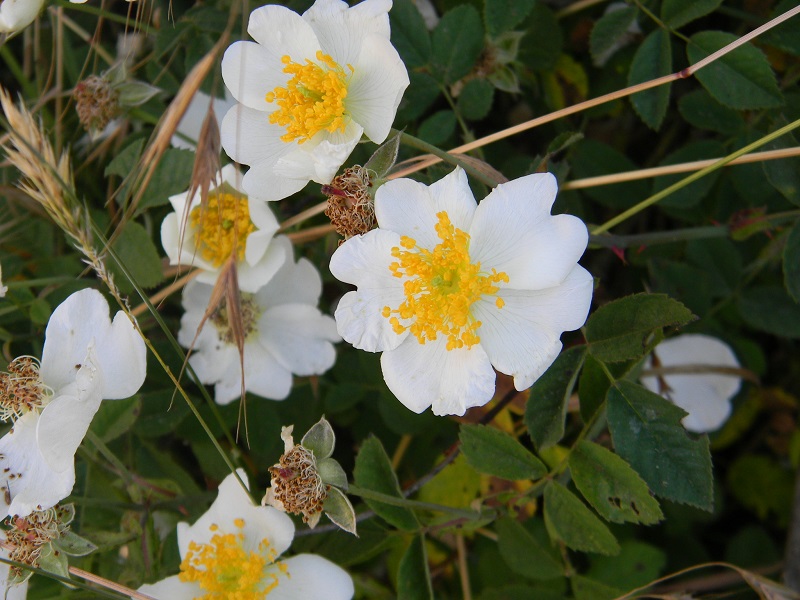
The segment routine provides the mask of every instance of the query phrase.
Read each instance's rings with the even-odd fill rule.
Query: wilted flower
[[[337,233],[345,239],[366,233],[377,226],[374,210],[374,201],[370,193],[371,183],[368,170],[362,166],[356,165],[345,170],[342,174],[336,176],[329,185],[324,185],[321,190],[328,198],[325,214],[329,218]]]
[[[200,190],[189,200],[188,191],[169,198],[175,212],[168,214],[162,223],[161,234],[162,244],[172,264],[185,264],[195,266],[203,271],[197,278],[202,283],[215,284],[221,268],[232,254],[236,256],[239,286],[244,292],[253,293],[260,289],[277,271],[287,259],[285,246],[274,242],[273,237],[280,225],[264,201],[254,198],[249,198],[239,188],[240,175],[233,165],[227,165],[222,170],[220,176],[210,187],[207,205],[202,207]],[[181,240],[181,222],[185,214],[189,217]],[[190,205],[187,213],[187,201]]]
[[[265,195],[268,200],[279,200],[299,191],[311,180],[324,184],[329,183],[364,133],[374,142],[381,143],[388,135],[403,92],[409,83],[407,70],[390,42],[389,18],[390,0],[366,0],[351,8],[340,0],[319,0],[301,16],[284,7],[269,4],[251,12],[247,31],[257,42],[241,41],[228,48],[222,62],[223,80],[239,103],[223,119],[221,131],[223,148],[235,161],[252,166],[243,179],[244,190]]]
[[[301,554],[281,561],[277,559],[289,547],[294,535],[294,525],[288,516],[274,508],[254,505],[232,473],[220,485],[217,499],[195,524],[179,523],[177,530],[181,560],[180,574],[150,585],[143,586],[138,590],[160,600],[186,600],[202,598],[263,598],[268,596],[270,600],[288,600],[319,598],[330,600],[347,600],[355,594],[352,579],[342,568],[315,554]],[[244,472],[240,470],[239,475],[246,482]]]
[[[71,294],[53,313],[48,324],[41,363],[32,357],[19,357],[9,364],[5,373],[0,374],[0,409],[3,419],[15,418],[12,430],[0,439],[0,488],[6,491],[11,502],[7,514],[25,517],[34,511],[50,508],[70,493],[75,482],[74,456],[102,400],[129,398],[142,386],[146,372],[146,354],[143,340],[126,315],[119,311],[113,321],[109,319],[107,302],[97,290],[87,289]]]
[[[560,333],[579,328],[586,320],[594,284],[591,275],[576,263],[588,241],[586,226],[575,216],[549,214],[557,192],[556,179],[550,174],[533,174],[498,186],[477,206],[463,170],[458,169],[430,187],[408,179],[392,180],[377,189],[375,207],[379,228],[345,242],[332,256],[330,267],[335,277],[359,287],[342,298],[335,313],[339,334],[357,348],[382,353],[381,364],[387,385],[404,405],[418,413],[432,405],[434,414],[463,414],[467,409],[490,401],[495,391],[495,369],[513,376],[516,390],[529,388],[557,357],[561,349]]]
[[[0,4],[0,33],[12,34],[21,31],[35,20],[44,5],[44,0],[3,0]]]
[[[641,381],[644,386],[670,400],[689,414],[681,420],[684,427],[690,431],[700,433],[713,431],[721,427],[731,413],[731,400],[739,390],[742,378],[735,372],[742,368],[730,347],[718,339],[700,334],[684,334],[662,341],[647,359]]]
[[[315,267],[305,258],[294,262],[291,244],[286,236],[278,236],[273,242],[287,258],[272,279],[255,293],[241,293],[241,313],[244,336],[244,383],[247,390],[263,397],[278,400],[286,398],[291,390],[292,374],[307,376],[321,374],[331,367],[336,359],[333,343],[340,340],[332,317],[322,314],[317,307],[322,288],[321,278]],[[186,287],[183,296],[183,305],[186,312],[182,318],[177,340],[186,347],[196,344],[189,361],[203,383],[215,385],[215,401],[226,405],[241,395],[240,360],[226,304],[220,305],[194,340],[211,298],[212,287],[192,280]]]
[[[302,515],[303,521],[313,529],[317,524],[323,511],[337,526],[355,535],[356,522],[354,508],[344,493],[348,486],[346,474],[337,461],[331,458],[335,444],[335,435],[329,423],[323,416],[303,437],[299,445],[294,444],[292,434],[294,426],[282,427],[281,437],[284,442],[284,453],[277,464],[269,468],[272,483],[261,502],[285,512]]]

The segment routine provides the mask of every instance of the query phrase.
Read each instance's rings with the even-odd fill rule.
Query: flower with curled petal
[[[335,277],[359,288],[341,298],[335,314],[340,335],[357,348],[382,353],[381,364],[387,385],[404,405],[418,414],[431,405],[435,415],[464,414],[468,408],[486,404],[495,393],[495,369],[512,376],[517,390],[529,388],[557,357],[561,349],[560,333],[580,328],[587,316],[594,280],[577,262],[588,244],[586,225],[575,216],[549,214],[557,192],[556,180],[551,174],[533,174],[497,186],[478,206],[471,192],[464,171],[459,168],[429,187],[409,179],[398,179],[382,185],[376,192],[375,211],[379,228],[346,241],[332,256],[330,267]]]
[[[127,316],[119,311],[111,322],[108,303],[97,290],[85,289],[71,295],[54,311],[48,323],[41,362],[31,357],[18,357],[0,375],[0,407],[3,417],[15,419],[12,430],[0,439],[0,488],[6,490],[11,501],[7,514],[24,517],[35,511],[49,508],[70,494],[75,481],[74,456],[102,400],[128,398],[138,391],[146,376],[146,353],[143,339]]]
[[[410,81],[405,66],[391,43],[388,13],[392,0],[366,0],[352,7],[338,0],[318,0],[301,16],[285,7],[269,5],[258,8],[250,14],[248,32],[256,42],[238,41],[227,49],[222,62],[222,71],[225,84],[239,104],[226,114],[221,125],[221,145],[232,159],[251,166],[243,181],[245,192],[272,200],[280,200],[300,190],[311,180],[328,184],[364,134],[375,143],[382,143],[388,135],[403,93]]]

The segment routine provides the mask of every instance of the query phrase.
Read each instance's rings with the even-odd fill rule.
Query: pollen
[[[201,257],[216,267],[220,267],[234,252],[238,261],[242,261],[245,255],[246,239],[256,229],[250,218],[248,201],[246,197],[235,193],[217,192],[209,195],[207,205],[195,207],[190,213],[189,219],[190,225],[195,230],[196,247]]]
[[[444,211],[437,214],[438,222],[435,229],[441,242],[431,250],[418,247],[415,240],[407,236],[401,236],[400,247],[392,247],[392,257],[397,259],[388,266],[393,276],[404,279],[403,287],[405,299],[396,310],[387,306],[382,309],[382,316],[388,319],[394,331],[399,334],[409,330],[421,344],[436,340],[439,334],[447,338],[446,350],[469,347],[479,343],[480,339],[476,332],[482,324],[471,315],[471,308],[481,297],[496,295],[500,289],[497,284],[509,281],[508,274],[492,269],[491,273],[482,272],[480,262],[472,263],[469,254],[470,235],[451,224],[448,214]],[[495,305],[499,310],[505,305],[501,297],[496,297]],[[405,326],[400,320],[411,323]]]
[[[349,74],[329,56],[320,50],[316,54],[316,62],[306,59],[305,65],[295,62],[287,55],[282,56],[282,61],[285,66],[283,72],[292,76],[284,87],[277,87],[265,96],[266,103],[277,103],[278,109],[269,116],[270,122],[286,128],[286,133],[280,138],[286,143],[297,140],[300,145],[322,130],[332,133],[345,131],[347,122],[345,101],[348,91],[347,84],[355,69],[348,64]]]
[[[9,364],[6,372],[0,372],[0,420],[5,421],[12,418],[18,418],[27,412],[44,406],[53,394],[52,390],[41,381],[39,374],[39,361],[31,356],[23,356],[14,359]]]
[[[180,566],[179,580],[196,583],[205,593],[194,600],[253,600],[262,599],[278,586],[282,575],[288,576],[286,566],[275,562],[276,554],[267,539],[263,539],[253,550],[245,549],[244,520],[236,518],[234,525],[238,531],[234,533],[222,531],[220,527],[214,524],[209,528],[213,535],[208,543],[190,542],[187,553]]]

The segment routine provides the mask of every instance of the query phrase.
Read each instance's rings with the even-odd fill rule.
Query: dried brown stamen
[[[78,83],[73,92],[73,97],[76,102],[76,109],[81,123],[88,132],[101,131],[113,119],[117,117],[121,112],[118,93],[105,78],[94,75],[91,75],[84,80]]]
[[[31,356],[23,356],[15,359],[8,365],[7,372],[0,372],[0,419],[18,418],[25,413],[43,406],[52,394],[52,390],[41,381],[39,374],[39,361]]]
[[[10,517],[7,521],[11,528],[6,532],[6,540],[5,545],[8,550],[8,556],[10,560],[34,566],[38,566],[43,547],[52,541],[61,538],[70,528],[68,523],[72,515],[71,511],[64,507],[58,506],[40,511],[36,511],[25,517]],[[13,579],[22,579],[27,575],[21,568],[12,566],[11,571]]]
[[[281,456],[278,464],[269,468],[271,475],[271,489],[274,498],[282,503],[285,511],[294,514],[300,514],[306,524],[322,511],[324,502],[328,495],[329,486],[325,485],[317,471],[315,456],[311,451],[300,445],[296,445],[290,450]]]
[[[372,187],[367,169],[358,165],[346,169],[329,184],[322,187],[322,193],[328,196],[328,201],[325,213],[338,233],[345,239],[368,232],[377,226],[374,210],[374,201],[368,190]]]

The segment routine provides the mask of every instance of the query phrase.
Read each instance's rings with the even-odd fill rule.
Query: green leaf
[[[397,132],[383,143],[373,154],[363,167],[375,173],[375,179],[382,179],[394,165],[397,159],[401,137],[401,133]]]
[[[758,40],[762,43],[774,46],[792,54],[796,56],[800,56],[800,31],[797,26],[795,19],[790,19],[763,33]],[[769,18],[772,19],[783,14],[789,10],[797,6],[797,0],[782,0],[773,9],[770,14]]]
[[[692,505],[710,512],[713,505],[713,483],[711,459],[707,434],[697,437],[689,435],[679,421],[687,414],[671,402],[637,384],[620,379],[609,391],[607,412],[609,427],[617,453],[635,469],[656,495],[677,502]]]
[[[648,487],[635,471],[622,459],[617,455],[603,447],[582,439],[570,454],[569,465],[575,485],[578,489],[599,514],[608,520],[617,523],[630,522],[648,525],[658,522],[664,517],[658,503],[650,494]]]
[[[574,596],[576,600],[613,600],[623,595],[625,591],[617,587],[608,585],[584,576],[576,575],[570,578],[570,582]]]
[[[770,184],[788,200],[797,206],[800,206],[800,158],[785,158],[783,159],[764,161],[762,167]],[[764,150],[778,150],[798,147],[797,141],[792,133],[787,133],[764,146]],[[777,129],[789,123],[781,117],[773,122],[773,127]]]
[[[562,541],[568,547],[574,550],[609,555],[615,555],[620,551],[620,547],[615,537],[605,525],[572,493],[565,487],[554,481],[550,481],[545,488],[544,495],[544,520],[551,538]]]
[[[744,130],[745,122],[740,113],[718,102],[703,89],[698,89],[682,96],[678,102],[678,109],[685,120],[695,128],[713,131],[728,135],[734,135]]]
[[[114,175],[125,177],[129,175],[134,169],[144,146],[145,140],[141,138],[129,144],[111,160],[105,169],[104,174],[107,177]]]
[[[52,309],[49,303],[43,298],[34,298],[29,305],[29,317],[33,324],[42,325],[47,324],[52,313]]]
[[[630,590],[647,584],[660,576],[667,564],[667,557],[664,551],[652,545],[636,540],[621,541],[621,552],[616,556],[612,557],[602,556],[592,557],[591,566],[586,575],[592,579],[625,590]]]
[[[781,106],[784,102],[771,67],[765,55],[760,50],[748,43],[734,50],[698,71],[696,77],[707,91],[719,102],[731,108],[746,110],[750,109],[773,108]],[[687,52],[690,63],[694,64],[739,38],[734,34],[717,31],[703,31],[692,36],[687,47]]]
[[[525,22],[526,34],[522,39],[520,45],[519,59],[528,69],[540,71],[553,69],[562,53],[564,41],[564,35],[560,22],[551,9],[542,2],[537,2]]]
[[[68,531],[52,542],[55,546],[69,556],[84,556],[89,554],[97,549],[96,545],[88,540],[76,534],[72,531]]]
[[[90,428],[104,443],[110,442],[130,430],[136,422],[141,411],[142,404],[140,396],[135,396],[129,399],[103,402],[91,423]]]
[[[421,14],[412,0],[395,0],[389,13],[391,25],[391,41],[409,71],[425,65],[429,62],[431,54],[431,43],[429,33]]]
[[[773,515],[781,527],[785,527],[790,520],[793,492],[793,471],[781,466],[774,458],[760,454],[743,454],[732,463],[728,472],[728,488],[736,499],[743,505],[754,512],[762,522]]]
[[[418,130],[418,137],[433,145],[439,145],[446,141],[455,132],[456,124],[456,118],[455,113],[451,110],[442,110],[435,113],[423,121]]]
[[[119,93],[119,102],[122,107],[135,107],[143,104],[161,92],[159,88],[143,82],[134,80],[125,82],[115,86],[115,90]]]
[[[485,0],[484,7],[484,18],[488,35],[494,37],[504,32],[512,29],[524,20],[531,11],[535,3],[535,0]]]
[[[741,318],[752,328],[781,337],[791,338],[795,339],[800,338],[800,307],[786,292],[782,287],[776,285],[750,288],[741,293],[738,302],[738,308]]]
[[[632,86],[641,83],[672,73],[672,53],[669,32],[661,29],[656,29],[647,36],[637,50],[632,61],[628,77],[628,85]],[[668,108],[671,85],[669,83],[631,95],[631,101],[636,112],[651,129],[658,130],[662,124]]]
[[[457,101],[457,108],[464,119],[476,121],[482,119],[489,113],[493,100],[495,87],[488,80],[476,78],[469,81],[461,91]]]
[[[451,84],[469,73],[479,56],[483,48],[483,30],[480,17],[476,9],[470,5],[461,5],[447,12],[442,18],[433,33],[432,40],[433,63],[444,84]]]
[[[561,577],[564,573],[563,565],[557,560],[552,555],[534,536],[529,533],[523,525],[514,519],[507,517],[496,521],[495,530],[498,536],[498,546],[500,553],[508,566],[516,573],[525,577],[536,580],[546,580]]]
[[[317,462],[317,470],[323,483],[346,490],[348,487],[348,482],[346,473],[339,463],[339,462],[332,458],[326,458]]]
[[[564,435],[567,404],[586,354],[586,346],[578,346],[563,352],[531,388],[525,410],[524,420],[529,433],[537,449],[541,450],[557,444]]]
[[[190,150],[170,148],[166,150],[158,163],[137,207],[135,215],[139,215],[150,207],[161,206],[167,204],[170,196],[187,191],[189,187],[195,159],[195,153]]]
[[[590,139],[585,139],[574,146],[575,150],[572,154],[572,164],[576,178],[585,178],[636,170],[640,168],[624,154],[607,144]],[[630,182],[591,187],[580,191],[594,200],[608,207],[619,209],[626,209],[648,196],[651,186],[644,180]]]
[[[671,28],[676,29],[716,10],[723,0],[664,0],[661,7],[661,19]]]
[[[390,461],[380,441],[372,435],[364,441],[356,457],[353,474],[356,485],[362,488],[402,498],[397,478]],[[366,503],[380,516],[389,523],[400,529],[408,531],[418,530],[419,523],[413,511],[406,508],[390,505],[373,500],[365,499]]]
[[[625,297],[611,302],[598,309],[590,317],[585,328],[586,338],[590,345],[590,351],[598,359],[605,362],[611,362],[634,359],[643,356],[650,348],[649,336],[665,327],[679,327],[693,320],[694,316],[684,305],[662,294],[650,294],[642,293]]]
[[[620,48],[624,39],[630,35],[629,29],[636,19],[638,11],[635,7],[630,6],[615,10],[610,10],[595,23],[590,36],[590,51],[595,65],[602,65]]]
[[[482,425],[462,424],[459,436],[464,454],[469,464],[480,472],[511,480],[537,479],[544,476],[547,472],[546,466],[513,437],[495,428]]]
[[[718,170],[674,192],[659,202],[659,206],[670,208],[689,208],[698,204],[711,190],[722,172]],[[727,153],[721,143],[714,140],[701,140],[691,142],[666,156],[658,165],[663,166],[706,159],[723,157]],[[659,192],[686,177],[686,173],[666,175],[655,178],[653,184],[653,194]]]
[[[163,280],[160,256],[150,236],[142,226],[133,221],[129,221],[120,234],[112,243],[112,247],[121,261],[136,282],[145,289],[154,287]],[[126,279],[115,260],[110,260],[108,264],[109,269],[115,277],[115,281],[123,292],[129,292],[133,290],[133,285]]]
[[[787,236],[786,243],[783,254],[783,265],[784,283],[787,290],[792,297],[796,302],[800,303],[800,219],[794,225]]]
[[[311,427],[305,434],[301,440],[300,445],[313,452],[316,459],[319,460],[326,459],[332,455],[335,445],[335,434],[329,422],[323,417]]]
[[[410,84],[405,92],[398,108],[397,118],[399,122],[406,122],[414,120],[420,117],[433,103],[441,94],[441,90],[436,80],[428,74],[413,71],[409,73]]]
[[[54,543],[50,542],[42,546],[42,548],[38,563],[39,568],[62,577],[69,578],[69,565],[66,553],[56,548]]]
[[[397,578],[397,593],[398,600],[434,600],[433,592],[428,562],[424,535],[420,534],[413,539],[400,561]]]
[[[336,487],[331,487],[326,498],[322,509],[331,521],[346,532],[356,535],[356,517],[354,508],[345,494]]]
[[[580,413],[584,422],[589,422],[598,409],[602,406],[605,400],[608,389],[611,383],[601,363],[590,354],[585,359],[579,382]]]

